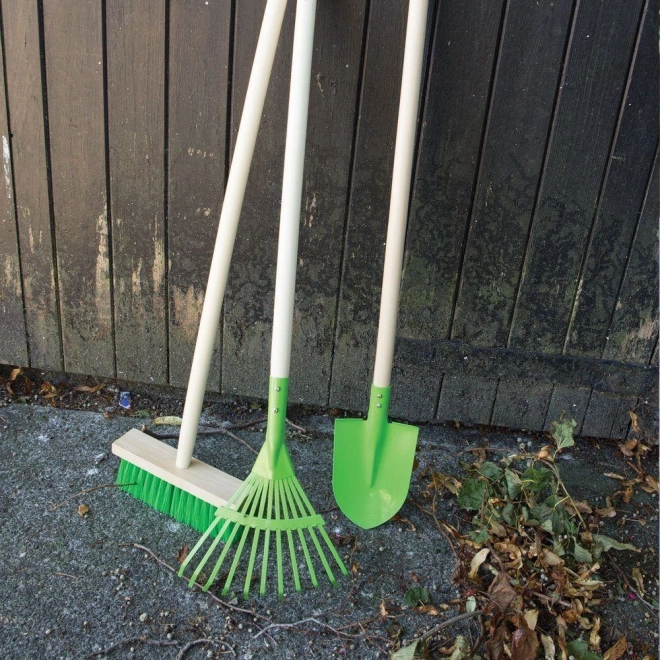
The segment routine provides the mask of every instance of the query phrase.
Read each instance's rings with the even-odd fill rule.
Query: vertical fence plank
[[[580,3],[572,37],[539,198],[528,247],[509,340],[510,348],[555,353],[561,352],[577,286],[577,281],[606,165],[639,22],[641,1],[622,3]]]
[[[618,293],[628,261],[631,244],[647,187],[648,174],[651,168],[658,139],[657,117],[658,113],[657,52],[657,13],[647,9],[632,67],[628,88],[622,103],[620,117],[589,247],[581,277],[565,348],[569,354],[600,358],[606,343],[610,321],[615,313]],[[555,387],[551,409],[556,410],[561,400],[565,410],[572,409],[571,414],[584,417],[590,398],[595,402],[605,395],[580,388]],[[606,405],[600,412],[613,420],[618,406]],[[603,431],[593,427],[591,412],[587,417],[587,432]],[[622,425],[613,423],[612,433],[618,432]],[[544,428],[548,429],[553,415],[548,415]]]
[[[0,319],[0,363],[24,365],[29,365],[29,359],[23,302],[23,292],[21,280],[20,255],[14,201],[10,139],[6,109],[7,103],[4,69],[3,48],[0,47],[0,139],[2,143],[2,173],[0,177],[0,274]]]
[[[288,92],[295,5],[289,5],[283,24],[249,177],[228,280],[223,327],[222,390],[230,394],[238,393],[265,398],[267,391],[278,232],[279,210],[281,192]],[[234,139],[238,128],[265,6],[264,0],[242,0],[236,4],[234,64],[234,75],[232,83],[232,132]]]
[[[58,303],[56,291],[56,272],[53,254],[48,178],[48,166],[46,144],[38,7],[36,2],[27,3],[20,0],[9,0],[2,3],[2,13],[12,156],[14,172],[14,185],[19,235],[26,323],[30,350],[30,367],[62,370],[62,361]]]
[[[165,0],[147,0],[137,3],[126,0],[109,0],[107,4],[108,84],[111,205],[117,377],[128,380],[165,383],[167,379],[166,299],[165,288],[166,260],[164,214],[164,124]]]
[[[365,409],[372,378],[383,263],[393,159],[406,23],[405,2],[372,2],[370,11],[354,160],[354,164],[338,311],[336,340],[330,397],[331,406]]]
[[[102,17],[101,4],[64,0],[60,3],[44,3],[44,22],[52,176],[53,209],[55,222],[64,362],[65,371],[103,376],[114,376],[114,362],[106,194],[103,51]]]
[[[231,24],[231,0],[209,3],[175,0],[171,2],[170,15],[168,161],[168,233],[169,291],[170,384],[180,386],[187,385],[224,190],[228,84]],[[211,390],[219,390],[221,362],[219,331],[207,387]]]
[[[401,298],[400,334],[405,337],[419,339],[448,339],[456,287],[472,200],[502,12],[502,2],[440,2],[430,64],[430,71],[413,193]],[[442,419],[455,419],[467,392],[474,396],[473,411],[491,409],[490,402],[484,405],[484,399],[493,398],[495,381],[483,386],[474,379],[467,390],[460,378],[444,377],[437,416]],[[415,373],[407,374],[407,399],[426,403],[428,418],[434,414],[437,392],[430,389],[427,377],[415,382]],[[480,422],[489,421],[480,417],[470,421]],[[437,388],[440,381],[438,373],[435,380]]]

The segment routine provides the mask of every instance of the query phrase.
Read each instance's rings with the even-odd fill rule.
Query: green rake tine
[[[244,596],[247,598],[249,592],[249,588],[254,568],[260,535],[261,530],[258,527],[255,531],[250,557],[243,590]],[[269,487],[269,482],[265,482],[261,492],[258,517],[262,520],[267,499]]]
[[[327,534],[323,526],[319,526],[319,530],[326,542],[341,571],[345,576],[349,573]],[[303,501],[306,505],[311,515],[315,513],[311,504],[304,491],[300,485],[298,491]]]
[[[318,587],[318,582],[313,565],[302,527],[298,529],[299,537],[310,575],[311,580],[314,587]],[[305,513],[301,505],[300,499],[296,497],[295,488],[292,488],[290,483],[288,480],[285,484],[292,510],[294,509],[293,501],[295,500],[299,511],[295,515],[295,517],[304,517]]]
[[[282,597],[284,593],[283,578],[282,544],[281,533],[281,529],[276,529],[276,547],[278,574],[277,578],[278,586],[278,596]],[[274,484],[275,506],[275,520],[280,521],[280,513],[279,490],[277,484]]]
[[[292,529],[286,529],[290,553],[295,587],[296,591],[301,591],[301,587],[294,544],[293,540]],[[296,516],[289,517],[289,514],[285,489],[285,483],[290,479],[286,479],[278,483],[281,494],[281,499],[283,506],[283,512],[285,520],[290,520]]]
[[[264,540],[264,548],[260,589],[260,596],[265,594],[267,571],[268,560],[270,541],[270,529],[266,528]],[[268,489],[267,520],[271,520],[271,516],[273,501],[273,482],[269,480]]]
[[[211,534],[217,525],[223,522],[222,518],[217,515],[210,527],[204,533],[184,560],[178,572],[179,577],[183,576],[186,568],[194,556],[203,545]],[[224,523],[219,534],[216,538],[216,542],[221,539],[230,521],[224,520]],[[192,581],[189,585],[190,586],[194,585],[194,581]]]
[[[238,566],[245,542],[251,529],[252,528],[246,525],[244,527],[242,536],[237,549],[224,586],[221,593],[223,595],[227,594],[231,585],[236,570]],[[250,504],[250,509],[247,515],[253,517],[259,503],[264,484],[260,481]]]

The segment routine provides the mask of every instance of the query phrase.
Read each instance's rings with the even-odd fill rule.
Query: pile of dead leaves
[[[429,482],[425,495],[435,518],[435,500],[439,496],[455,495],[458,506],[472,517],[467,529],[459,529],[443,521],[436,520],[454,547],[457,559],[453,580],[462,589],[467,611],[480,610],[482,619],[484,647],[487,657],[495,659],[532,660],[538,657],[583,660],[616,660],[627,651],[625,638],[606,650],[601,648],[600,619],[591,609],[598,603],[603,583],[598,574],[605,553],[611,550],[639,552],[634,546],[600,534],[599,518],[608,515],[612,502],[602,509],[594,509],[586,502],[575,501],[565,487],[555,461],[558,453],[572,446],[575,421],[563,419],[553,425],[553,443],[532,454],[522,451],[506,455],[498,461],[489,460],[486,449],[479,449],[473,463],[461,465],[465,472],[460,477],[429,470]],[[643,473],[638,462],[636,480],[622,480],[622,490],[615,495],[627,501],[633,487],[657,488],[657,482]],[[452,660],[473,657],[462,653],[460,643],[453,647]],[[639,443],[624,445],[639,458]]]

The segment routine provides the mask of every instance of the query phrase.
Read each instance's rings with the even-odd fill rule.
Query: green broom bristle
[[[142,502],[182,523],[187,525],[200,532],[205,532],[215,519],[217,507],[206,502],[184,490],[173,485],[143,469],[127,461],[122,458],[118,469],[116,482],[122,490]],[[216,534],[221,530],[218,526]]]

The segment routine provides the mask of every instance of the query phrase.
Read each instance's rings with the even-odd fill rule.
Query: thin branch
[[[98,651],[92,653],[86,656],[86,660],[89,660],[98,656],[106,655],[117,649],[127,645],[140,643],[149,645],[165,647],[168,646],[177,646],[179,642],[171,640],[154,640],[144,636],[135,637],[122,640],[110,646]]]
[[[431,637],[444,629],[462,621],[478,616],[482,617],[484,613],[480,610],[475,610],[475,611],[462,614],[447,620],[442,623],[435,626],[418,638],[415,638],[419,641],[423,641]]]
[[[225,427],[215,427],[213,428],[201,428],[197,431],[197,435],[225,435],[237,441],[245,446],[250,451],[255,454],[258,454],[258,451],[245,441]],[[178,433],[157,433],[143,426],[143,432],[152,437],[159,440],[168,439],[178,439],[180,434]],[[250,425],[258,423],[258,420],[249,424]]]
[[[659,608],[646,601],[640,594],[632,585],[628,578],[622,570],[616,563],[608,554],[608,558],[610,562],[615,568],[619,573],[624,580],[627,586],[637,597],[643,604],[657,615]]]
[[[306,623],[314,623],[330,630],[339,638],[343,637],[352,638],[356,637],[345,633],[343,633],[329,625],[324,623],[313,617],[309,617],[299,621],[291,623],[272,623],[253,636],[254,640],[269,630],[280,629],[291,629]]]
[[[307,434],[307,430],[300,426],[299,426],[292,422],[287,418],[286,423],[295,430],[302,434],[306,435]]]
[[[213,594],[207,591],[205,594],[224,607],[234,611],[243,613],[251,616],[271,623],[271,619],[259,614],[253,610],[250,610],[234,606],[222,600]],[[159,564],[174,574],[178,576],[178,571],[161,559],[151,550],[145,546],[135,543],[125,543],[120,545],[120,547],[132,547],[147,553]],[[204,586],[198,582],[193,583],[201,589]]]
[[[232,656],[237,657],[234,648],[229,644],[223,641],[219,640],[205,638],[203,639],[198,639],[187,643],[179,652],[176,656],[174,660],[182,660],[184,656],[189,650],[195,646],[202,644],[220,644],[229,649]]]
[[[121,488],[123,487],[137,485],[136,483],[119,484],[113,483],[109,483],[107,484],[99,485],[80,492],[73,495],[58,504],[54,505],[49,510],[50,512],[54,511],[70,501],[75,499],[79,497],[90,493],[94,491],[106,488]]]

